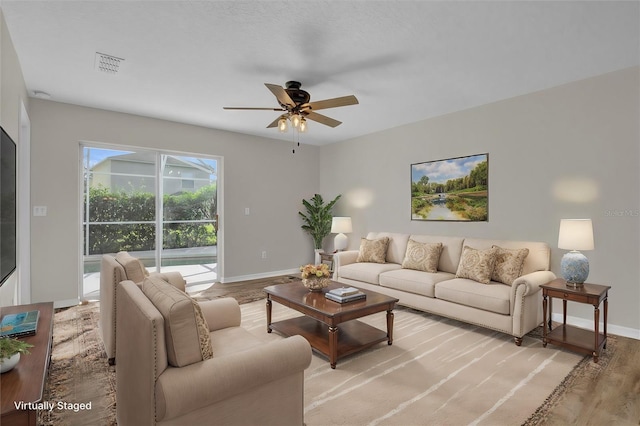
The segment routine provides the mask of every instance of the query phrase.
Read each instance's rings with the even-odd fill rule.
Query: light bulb
[[[301,118],[299,114],[292,114],[290,118],[292,125],[294,128],[298,128],[300,124],[301,120]]]
[[[282,133],[286,133],[288,129],[287,121],[286,117],[282,116],[278,122],[278,127],[280,132]]]
[[[307,123],[305,118],[301,118],[299,126],[299,132],[302,133],[306,132],[307,128]]]

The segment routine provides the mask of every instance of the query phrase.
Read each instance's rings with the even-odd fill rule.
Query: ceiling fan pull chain
[[[295,153],[295,135],[296,131],[295,126],[292,130],[292,141],[293,147],[292,151],[294,155]]]

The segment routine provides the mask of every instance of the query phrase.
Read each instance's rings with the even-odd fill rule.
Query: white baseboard
[[[248,280],[260,279],[284,275],[294,274],[295,275],[300,273],[300,270],[296,268],[297,269],[284,270],[278,271],[274,271],[263,273],[249,275],[230,277],[225,277],[220,281],[223,283],[229,283]]]
[[[616,325],[608,323],[607,328],[607,334],[619,335],[620,336],[632,338],[640,340],[640,330]],[[577,317],[567,316],[567,324],[594,331],[594,324],[593,320],[589,320]],[[563,319],[562,313],[555,313],[551,316],[553,321],[562,323]],[[599,325],[599,331],[602,332],[604,326],[602,321]]]

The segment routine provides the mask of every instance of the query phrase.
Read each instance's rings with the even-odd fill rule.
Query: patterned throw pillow
[[[500,282],[508,285],[512,285],[513,281],[521,275],[525,258],[528,256],[529,250],[528,248],[520,249],[505,249],[495,245],[491,247],[496,248],[496,261],[492,275],[491,280]]]
[[[404,259],[402,263],[402,268],[424,271],[432,273],[436,273],[440,256],[443,248],[443,243],[422,243],[409,239]]]
[[[464,246],[461,258],[456,274],[456,278],[467,278],[485,284],[489,283],[495,264],[495,257],[496,249],[494,248],[483,250],[475,249],[468,246]]]
[[[388,236],[383,238],[374,240],[369,240],[365,238],[361,238],[360,250],[356,262],[385,263],[387,250],[389,240]]]
[[[149,277],[144,280],[142,288],[143,292],[163,316],[165,328],[165,337],[167,349],[167,357],[169,364],[175,367],[181,367],[214,357],[208,325],[197,302],[188,295],[158,277]]]

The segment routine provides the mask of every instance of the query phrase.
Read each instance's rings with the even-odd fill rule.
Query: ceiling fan
[[[316,112],[318,110],[358,104],[357,98],[353,95],[311,102],[309,93],[301,89],[301,83],[296,81],[289,81],[285,83],[286,89],[278,85],[265,83],[265,86],[275,95],[281,108],[243,107],[222,107],[227,110],[260,110],[281,111],[285,112],[268,125],[267,128],[278,127],[281,132],[286,132],[288,128],[287,120],[300,132],[305,132],[307,119],[332,127],[339,126],[341,122]]]

